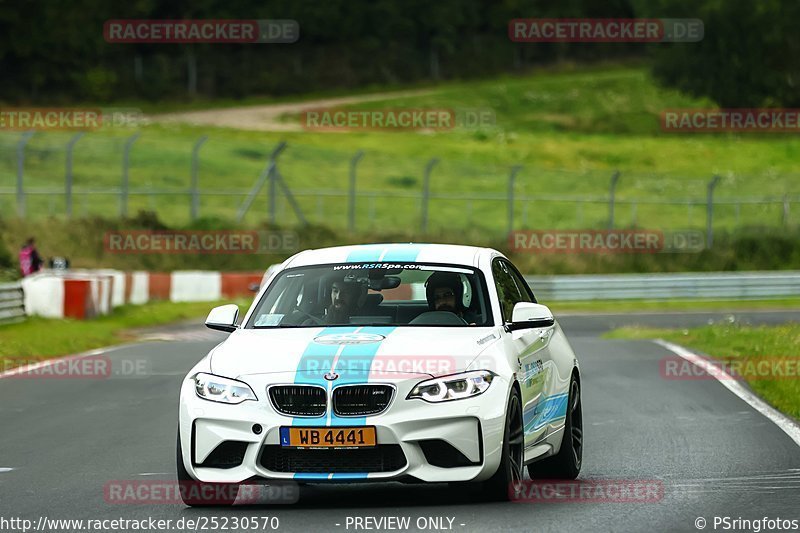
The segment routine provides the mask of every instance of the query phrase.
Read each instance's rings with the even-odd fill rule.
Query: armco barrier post
[[[707,193],[707,227],[706,246],[710,249],[713,245],[713,198],[714,190],[721,178],[716,174],[708,184]]]
[[[192,221],[196,220],[198,218],[199,210],[199,192],[198,188],[199,158],[199,151],[203,144],[208,140],[208,136],[204,135],[197,140],[192,149],[191,172],[191,198],[190,217]]]
[[[427,164],[425,168],[423,182],[422,205],[422,211],[421,230],[423,233],[427,231],[428,219],[429,188],[430,180],[430,176],[432,169],[438,162],[438,158],[432,158]]]
[[[509,235],[513,231],[514,221],[514,188],[516,176],[523,166],[519,165],[516,165],[512,167],[509,177],[508,188],[508,231]]]
[[[65,201],[66,217],[71,218],[73,210],[72,194],[73,178],[73,150],[76,143],[84,134],[84,132],[79,132],[72,137],[68,142],[66,149],[65,178]]]
[[[130,151],[134,142],[139,138],[140,133],[136,133],[127,139],[124,146],[122,172],[122,177],[120,193],[120,217],[124,218],[127,217],[128,207],[128,190],[129,178],[128,174],[129,168],[129,161]]]
[[[620,175],[620,171],[615,171],[611,178],[611,181],[609,195],[609,208],[608,225],[608,229],[614,229],[615,200],[615,196],[616,188]]]
[[[26,213],[26,201],[24,191],[24,154],[26,145],[35,132],[33,131],[29,131],[24,133],[23,133],[17,145],[17,213],[20,218],[24,218]]]
[[[356,191],[356,168],[358,163],[364,154],[363,150],[359,150],[351,160],[350,166],[349,183],[349,195],[348,218],[348,227],[350,232],[355,232],[355,213]]]

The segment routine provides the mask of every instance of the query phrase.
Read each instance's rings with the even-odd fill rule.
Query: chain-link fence
[[[127,216],[142,210],[155,212],[167,225],[184,225],[199,217],[235,220],[250,226],[266,219],[284,225],[315,223],[355,231],[419,231],[423,233],[470,228],[498,234],[514,229],[539,229],[631,227],[669,229],[735,228],[751,225],[782,227],[795,224],[791,209],[800,197],[764,184],[758,196],[742,185],[750,181],[734,174],[702,177],[631,174],[610,169],[579,172],[519,165],[514,162],[493,165],[443,156],[410,157],[389,152],[364,151],[337,143],[326,146],[292,143],[263,143],[249,137],[235,140],[202,135],[195,137],[140,134],[130,131],[83,135],[68,132],[0,133],[0,212],[3,216],[38,217]]]

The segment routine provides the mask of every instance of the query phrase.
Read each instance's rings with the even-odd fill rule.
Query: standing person
[[[43,262],[36,249],[34,238],[28,238],[19,253],[20,270],[23,277],[30,275],[40,270]]]

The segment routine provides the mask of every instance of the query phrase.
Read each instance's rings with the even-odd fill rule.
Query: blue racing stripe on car
[[[340,355],[334,371],[341,375],[333,384],[334,387],[345,385],[364,384],[369,382],[369,375],[372,363],[383,341],[363,344],[346,345]],[[366,426],[366,417],[340,417],[331,411],[329,426]],[[396,326],[375,326],[373,327],[363,327],[358,333],[373,334],[387,336],[395,330]]]
[[[421,248],[419,245],[407,244],[396,244],[392,245],[364,245],[357,248],[349,253],[346,262],[412,262],[416,260]]]
[[[346,260],[348,262],[377,262],[382,254],[386,247],[385,245],[363,245],[350,252]]]
[[[523,412],[523,420],[525,429],[525,433],[531,433],[543,427],[547,424],[562,418],[566,416],[568,401],[568,393],[563,393],[545,398],[532,407]]]
[[[327,389],[328,382],[323,377],[329,370],[335,357],[341,346],[337,344],[318,344],[312,340],[308,345],[301,357],[296,371],[294,383],[305,385],[316,385]],[[325,426],[326,416],[312,418],[304,417],[296,417],[292,419],[292,426]],[[335,326],[325,328],[316,336],[353,333],[359,326]]]
[[[416,245],[407,244],[409,245],[396,245],[388,248],[381,261],[392,262],[412,262],[416,260],[420,252],[420,247]]]
[[[339,356],[335,370],[341,377],[335,381],[335,385],[368,383],[371,364],[382,342],[374,342],[365,344],[331,345],[318,344],[312,341],[307,347],[298,364],[295,379],[295,384],[318,385],[328,388],[329,382],[323,377],[330,369],[338,352]],[[293,418],[291,426],[366,426],[366,417],[338,417],[332,411],[324,417],[306,418]],[[354,333],[357,329],[360,333],[375,334],[386,336],[397,328],[393,326],[361,327],[342,327],[338,326],[326,328],[316,336],[335,334]],[[321,473],[295,473],[292,478],[299,480],[352,480],[367,479],[368,473],[341,473],[337,474]],[[282,445],[288,444],[288,430],[282,430],[280,436]],[[319,368],[322,361],[330,361],[328,368]]]
[[[297,473],[293,475],[293,479],[304,480],[326,480],[329,478],[329,474],[317,473]]]
[[[331,479],[336,480],[342,480],[363,479],[367,479],[368,475],[367,473],[334,473]]]

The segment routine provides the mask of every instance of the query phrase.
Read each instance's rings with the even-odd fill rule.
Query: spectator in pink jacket
[[[23,277],[30,275],[40,270],[43,262],[36,249],[34,238],[29,238],[22,247],[19,253],[20,270]]]

